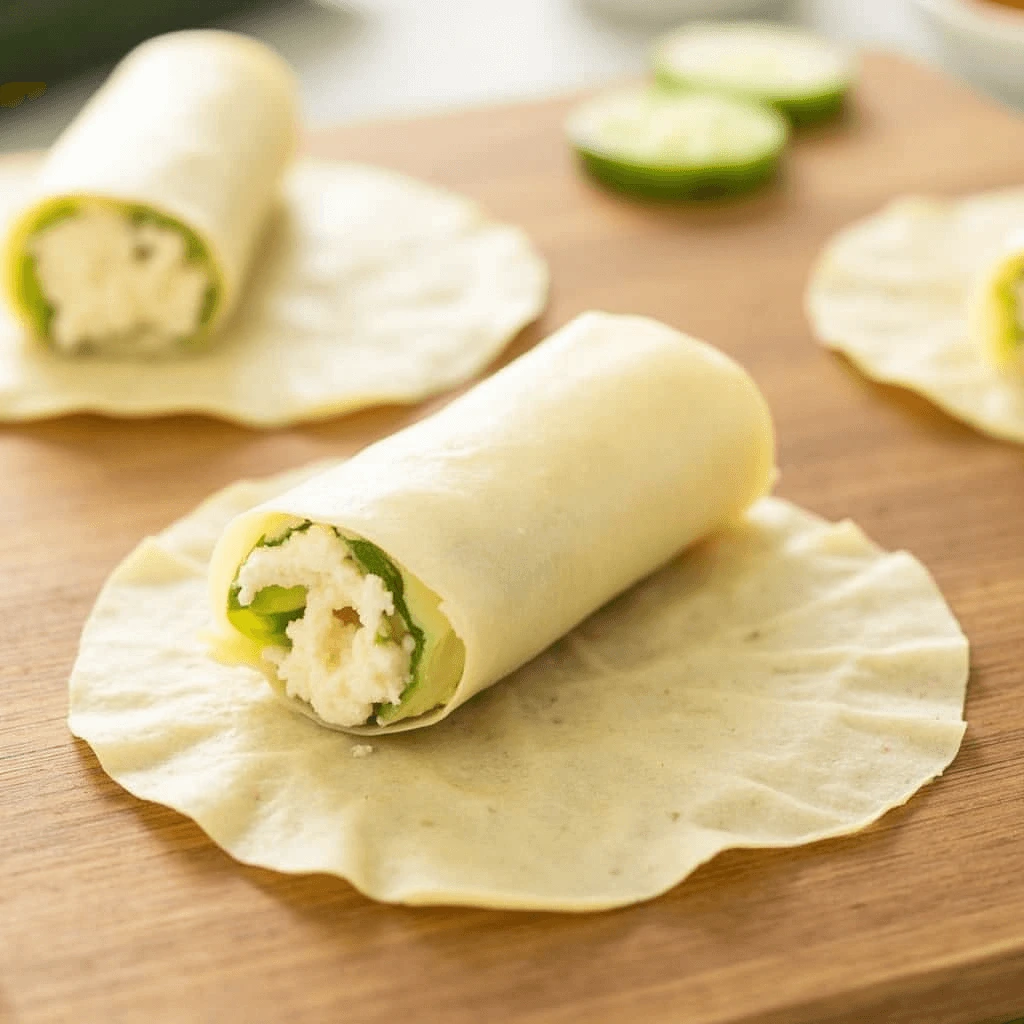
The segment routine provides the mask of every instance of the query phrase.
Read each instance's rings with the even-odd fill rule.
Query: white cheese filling
[[[398,704],[409,680],[414,638],[396,624],[393,596],[379,576],[365,573],[349,552],[343,540],[329,527],[314,525],[304,531],[292,533],[281,545],[254,548],[238,571],[239,604],[248,605],[259,590],[269,585],[307,587],[305,613],[285,628],[293,647],[267,647],[263,655],[274,667],[289,696],[306,701],[323,721],[340,726],[360,725],[370,720],[375,703]]]
[[[55,348],[66,353],[89,351],[154,355],[173,349],[197,331],[207,290],[211,282],[207,270],[187,260],[186,241],[181,232],[152,223],[133,223],[127,216],[102,206],[86,206],[79,212],[37,232],[28,242],[41,290],[54,310],[48,335]]]

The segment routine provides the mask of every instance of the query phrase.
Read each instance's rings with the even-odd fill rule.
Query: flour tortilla
[[[197,411],[252,426],[269,427],[326,417],[383,402],[411,403],[464,382],[485,368],[514,335],[544,308],[548,277],[545,263],[520,229],[490,222],[472,202],[387,170],[354,164],[301,159],[286,176],[283,199],[257,246],[256,260],[233,315],[209,348],[178,359],[155,362],[65,358],[28,341],[8,311],[0,307],[0,421],[30,420],[83,411],[130,417]],[[31,191],[39,156],[26,154],[0,161],[0,237]]]
[[[465,646],[465,668],[449,701],[389,725],[349,726],[365,734],[430,726],[540,652],[603,604],[685,548],[735,518],[770,489],[775,476],[773,427],[768,406],[747,371],[716,349],[651,318],[588,311],[537,346],[433,415],[367,448],[347,462],[240,516],[228,526],[211,559],[210,596],[230,651],[237,649],[238,635],[227,616],[229,592],[240,566],[261,538],[306,521],[330,525],[373,544],[440,599],[440,610]],[[250,644],[249,660],[268,669],[259,649]]]
[[[949,413],[981,431],[1006,440],[1024,442],[1024,380],[1002,373],[969,329],[971,292],[1007,239],[1024,228],[1024,189],[1011,189],[954,200],[914,197],[895,200],[876,214],[845,229],[830,242],[811,277],[806,305],[814,332],[823,344],[845,354],[866,376],[916,391]]]
[[[592,616],[543,654],[432,728],[372,740],[323,729],[278,700],[255,669],[211,661],[203,634],[212,625],[205,600],[207,563],[216,538],[232,516],[298,483],[301,472],[228,487],[162,534],[144,541],[108,580],[85,628],[70,685],[70,728],[93,747],[105,771],[130,792],[188,814],[222,848],[242,862],[285,872],[324,872],[344,877],[365,894],[389,902],[584,911],[638,902],[669,889],[718,852],[731,847],[787,847],[856,831],[903,802],[950,763],[962,741],[968,643],[926,570],[907,553],[883,553],[851,523],[830,524],[784,501],[765,497],[731,530],[697,547]]]

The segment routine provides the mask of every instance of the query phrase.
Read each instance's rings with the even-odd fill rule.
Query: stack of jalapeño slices
[[[571,113],[567,126],[568,136],[586,170],[607,185],[635,194],[658,198],[701,198],[734,195],[748,190],[773,177],[792,128],[817,123],[840,112],[855,72],[849,57],[818,36],[788,27],[755,23],[724,23],[687,26],[659,40],[653,54],[655,85],[617,89],[588,100]]]

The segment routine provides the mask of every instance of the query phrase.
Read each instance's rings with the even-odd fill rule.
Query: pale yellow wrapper
[[[210,601],[228,638],[238,635],[227,620],[228,592],[240,565],[260,538],[307,519],[371,541],[441,599],[440,609],[466,647],[465,669],[451,700],[433,711],[383,726],[355,726],[350,732],[400,731],[432,724],[534,656],[607,601],[691,544],[732,520],[769,489],[774,476],[774,442],[770,413],[754,382],[741,367],[715,349],[652,319],[592,312],[580,316],[545,341],[432,416],[363,450],[349,461],[242,515],[227,528],[211,560]]]
[[[382,402],[413,402],[461,383],[480,372],[545,305],[548,281],[547,265],[521,229],[493,222],[467,199],[383,169],[347,163],[299,159],[288,172],[236,310],[212,344],[172,360],[145,362],[103,358],[71,359],[25,341],[20,326],[0,307],[0,421],[31,420],[85,411],[130,418],[196,411],[262,428],[332,416]],[[39,160],[33,154],[0,160],[0,237],[7,220],[24,206]]]
[[[1021,366],[1006,334],[1006,313],[993,289],[1002,291],[1014,258],[1007,260],[1006,243],[1024,230],[1024,189],[1011,189],[950,200],[918,197],[899,198],[875,214],[841,231],[826,247],[811,276],[807,294],[807,310],[814,333],[823,344],[844,354],[868,377],[916,391],[952,415],[983,432],[1011,441],[1024,442],[1024,378],[1013,370]]]
[[[1024,237],[1019,233],[1005,238],[999,250],[976,274],[968,299],[968,326],[970,338],[1000,370],[1021,382],[1024,377],[1024,276]]]
[[[211,625],[206,599],[208,562],[215,540],[232,516],[296,484],[299,473],[229,487],[131,554],[107,582],[86,625],[70,686],[70,728],[92,746],[106,772],[132,793],[188,814],[235,859],[275,870],[338,874],[375,899],[394,902],[583,911],[617,906],[657,896],[727,847],[788,847],[856,831],[903,802],[950,763],[961,743],[968,658],[967,643],[928,572],[908,554],[882,552],[851,523],[830,524],[781,500],[764,498],[726,532],[694,548],[587,619],[537,658],[430,729],[370,739],[324,729],[279,702],[256,670],[211,661],[202,635]],[[900,827],[915,829],[912,812]]]

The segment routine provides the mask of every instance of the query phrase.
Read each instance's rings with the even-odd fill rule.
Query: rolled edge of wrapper
[[[298,142],[298,84],[292,69],[277,52],[252,37],[216,29],[190,29],[157,36],[142,43],[125,56],[50,149],[37,172],[35,187],[23,212],[10,223],[0,249],[0,285],[14,314],[36,340],[47,345],[51,340],[39,330],[37,299],[25,270],[35,262],[27,247],[34,234],[65,215],[62,208],[84,204],[103,205],[127,214],[139,208],[177,230],[208,271],[214,293],[212,308],[204,309],[196,331],[182,343],[185,352],[208,340],[232,312],[251,266],[260,234],[265,227]],[[232,89],[264,107],[261,112],[278,144],[262,174],[253,175],[251,161],[240,159],[232,181],[219,181],[222,191],[235,194],[236,215],[220,226],[209,205],[196,197],[188,172],[195,169],[194,141],[187,132],[175,136],[144,109],[147,98],[157,99],[150,87],[160,84],[159,101],[165,103],[174,90],[166,65],[177,61],[183,74],[198,61],[200,68],[219,61],[218,70],[235,77],[209,105],[215,119],[230,107]],[[203,117],[203,95],[193,94],[174,114],[180,118]],[[248,185],[250,209],[239,217],[236,206]],[[163,163],[153,159],[155,148],[171,138]],[[124,112],[134,116],[134,123],[110,126]],[[176,161],[184,165],[176,189],[174,183]]]
[[[1019,233],[1010,237],[999,253],[976,274],[969,293],[967,314],[969,337],[985,358],[1008,376],[1018,376],[1024,373],[1024,312],[1021,301],[1024,281],[1024,234]]]
[[[307,520],[302,514],[281,511],[292,493],[301,493],[302,485],[238,516],[223,531],[210,560],[209,593],[215,628],[208,638],[213,656],[224,661],[250,664],[264,674],[274,691],[294,709],[328,728],[356,735],[377,735],[421,728],[440,721],[473,696],[513,672],[558,639],[552,637],[498,674],[476,672],[473,649],[466,642],[469,631],[456,600],[432,583],[429,572],[417,562],[414,551],[393,551],[372,529],[356,532],[340,521],[315,520],[380,546],[406,579],[412,579],[439,599],[439,607],[466,650],[465,668],[449,701],[424,713],[383,725],[341,726],[322,720],[306,702],[285,696],[283,686],[261,655],[261,646],[239,634],[227,617],[228,594],[239,567],[262,537]],[[659,340],[687,346],[704,368],[727,377],[741,394],[746,416],[744,443],[750,453],[743,480],[710,529],[694,536],[612,592],[568,625],[561,636],[606,602],[676,557],[681,551],[740,518],[753,503],[771,490],[776,479],[774,431],[770,411],[764,398],[747,371],[719,350],[650,318],[590,312],[584,314],[431,417],[375,443],[326,474],[342,474],[358,460],[403,436],[438,418],[480,390],[500,387],[503,375],[527,372],[543,360],[551,345],[584,335],[593,327],[621,326],[629,345],[629,330],[642,331]]]

